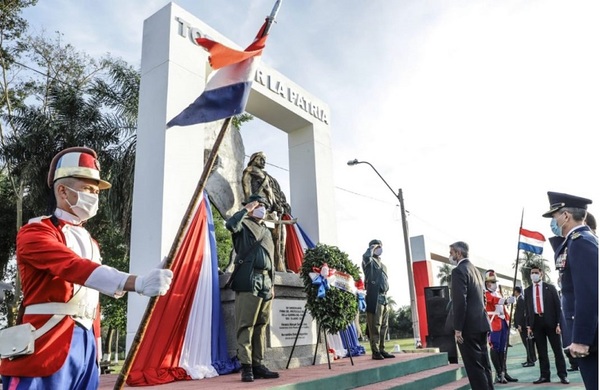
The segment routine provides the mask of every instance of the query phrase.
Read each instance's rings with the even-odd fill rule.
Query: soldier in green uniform
[[[366,299],[367,309],[366,307],[367,326],[372,354],[372,358],[376,360],[381,360],[385,358],[395,358],[395,355],[389,353],[384,350],[384,344],[388,329],[388,322],[389,314],[386,295],[389,288],[386,266],[381,262],[382,246],[382,241],[374,239],[369,243],[369,247],[363,255],[362,267],[365,278],[366,291],[367,291]]]
[[[279,374],[266,368],[263,361],[266,347],[266,331],[269,323],[273,294],[273,280],[274,276],[273,263],[274,244],[269,230],[262,221],[269,206],[267,200],[258,195],[252,195],[243,203],[244,207],[227,220],[226,227],[232,234],[233,244],[236,252],[235,267],[231,277],[231,287],[236,293],[235,303],[236,333],[238,348],[238,357],[242,365],[241,379],[245,382],[252,382],[256,378],[278,378]]]

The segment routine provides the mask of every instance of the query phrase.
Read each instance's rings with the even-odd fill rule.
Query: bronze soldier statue
[[[281,220],[282,214],[291,214],[291,207],[287,202],[286,197],[276,179],[269,175],[265,169],[266,159],[266,155],[262,152],[257,152],[251,155],[247,166],[244,170],[242,176],[242,186],[246,200],[252,195],[259,195],[265,198],[271,206],[268,212],[266,220],[273,222],[275,227],[272,230],[273,240],[275,245],[274,262],[276,271],[285,272],[287,268],[286,264],[285,253],[286,232]]]

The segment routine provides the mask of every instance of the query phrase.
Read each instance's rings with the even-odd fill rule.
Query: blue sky
[[[371,238],[382,238],[392,284],[391,293],[399,304],[409,304],[401,225],[396,198],[367,165],[347,166],[346,161],[356,158],[372,163],[394,190],[402,186],[411,236],[422,234],[442,247],[461,239],[470,244],[472,256],[481,267],[513,272],[509,264],[515,259],[521,213],[524,209],[524,227],[550,236],[549,220],[541,217],[548,205],[546,191],[568,192],[595,200],[589,210],[600,216],[599,166],[594,135],[599,130],[600,68],[598,2],[578,0],[484,1],[426,1],[284,0],[263,56],[263,61],[330,105],[338,231],[338,246],[357,263]],[[52,1],[43,1],[24,13],[34,31],[62,32],[65,41],[95,57],[110,52],[136,66],[140,64],[143,21],[169,2],[160,0]],[[175,2],[241,46],[247,45],[274,4],[274,0],[182,1]],[[257,122],[244,133],[247,155],[259,150],[267,152],[270,172],[287,188],[287,142],[284,133]],[[546,245],[545,256],[552,258],[550,245]]]

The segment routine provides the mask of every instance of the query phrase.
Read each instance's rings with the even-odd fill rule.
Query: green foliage
[[[440,279],[440,285],[444,285],[451,286],[452,282],[452,276],[451,274],[454,267],[449,264],[445,264],[440,267],[437,277]]]
[[[343,272],[352,276],[355,280],[359,280],[359,268],[349,260],[348,255],[340,250],[336,247],[323,244],[318,244],[315,248],[307,249],[305,253],[304,259],[300,273],[305,286],[304,288],[307,298],[307,307],[314,319],[316,319],[320,326],[330,333],[336,333],[347,328],[352,321],[354,321],[358,308],[357,298],[354,294],[332,287],[327,291],[324,298],[317,298],[318,286],[313,285],[309,273],[313,271],[313,267],[321,268],[325,262],[332,269]]]
[[[35,5],[38,0],[3,0],[0,4],[0,61],[3,69],[8,68],[22,50],[23,42],[20,41],[22,34],[27,30],[28,24],[26,20],[21,17],[22,9]],[[0,106],[7,102],[0,98]]]
[[[230,258],[233,245],[232,241],[231,234],[225,227],[225,222],[223,218],[213,205],[211,205],[212,212],[214,225],[215,229],[215,235],[217,244],[217,248],[218,264],[220,270],[224,270],[227,266]]]
[[[535,254],[531,252],[523,251],[524,256],[519,259],[521,278],[524,288],[528,287],[531,283],[530,272],[532,267],[535,266],[539,267],[544,273],[543,277],[543,281],[547,283],[551,282],[549,275],[551,270],[548,264],[548,260],[544,258],[540,255]],[[513,266],[514,269],[514,263]]]
[[[109,221],[105,214],[101,213],[91,220],[86,227],[99,243],[101,251],[102,259],[103,264],[113,267],[124,272],[128,272],[129,266],[129,242],[125,240],[125,236],[121,231],[118,226],[113,226]],[[100,299],[102,326],[111,326],[119,330],[119,332],[126,332],[126,324],[127,302],[126,297],[118,299],[101,294]]]
[[[396,310],[390,309],[388,325],[388,332],[391,338],[399,338],[410,337],[412,341],[413,334],[412,315],[410,304],[406,306],[403,306]],[[366,339],[366,313],[359,313],[359,323],[362,334]]]
[[[0,170],[0,226],[3,226],[0,230],[0,281],[4,280],[4,271],[9,260],[14,255],[15,247],[16,217],[14,210],[14,192],[12,191],[8,177]]]
[[[254,117],[250,114],[246,113],[242,113],[233,117],[232,118],[231,124],[235,129],[240,130],[243,123],[251,121]]]
[[[403,306],[394,312],[393,319],[393,326],[390,320],[390,333],[394,335],[394,337],[404,338],[405,337],[413,337],[412,314],[410,305],[406,305],[408,306]]]

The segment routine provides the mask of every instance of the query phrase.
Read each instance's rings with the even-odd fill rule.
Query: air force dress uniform
[[[581,344],[589,346],[589,355],[577,359],[587,389],[598,388],[598,239],[592,232],[588,226],[582,224],[572,229],[566,236],[561,244],[555,249],[555,264],[561,275],[560,281],[562,296],[561,300],[564,326],[563,333],[563,346],[567,347],[573,343]],[[556,212],[563,208],[577,208],[585,210],[592,201],[588,199],[562,193],[548,192],[550,210],[542,215],[549,218]]]

